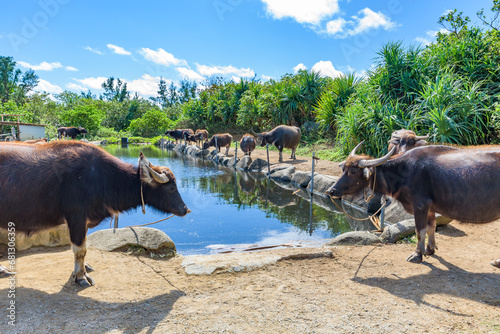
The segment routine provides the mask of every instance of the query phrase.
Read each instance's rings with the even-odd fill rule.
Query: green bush
[[[150,137],[159,135],[163,133],[168,129],[172,127],[174,123],[169,119],[166,113],[160,110],[156,109],[149,110],[140,118],[133,120],[127,130],[134,136]]]

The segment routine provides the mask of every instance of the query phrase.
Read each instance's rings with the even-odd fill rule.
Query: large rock
[[[250,156],[246,155],[241,158],[236,165],[236,168],[247,171],[252,162],[252,158]]]
[[[69,230],[67,225],[63,224],[50,229],[43,230],[32,234],[28,236],[22,232],[16,233],[15,244],[15,248],[19,251],[29,249],[29,248],[42,246],[53,247],[68,245],[72,244],[71,243],[69,235]],[[9,243],[7,230],[4,229],[0,229],[0,244],[4,245],[8,245]]]
[[[339,178],[340,177],[328,176],[321,174],[316,174],[315,173],[313,182],[314,184],[314,192],[319,194],[323,196],[327,196],[327,191]],[[307,188],[311,189],[311,183],[310,181],[307,187]]]
[[[292,175],[291,182],[296,185],[304,188],[307,187],[311,179],[311,172],[297,171]],[[318,175],[319,174],[315,173],[315,178],[317,174]]]
[[[109,229],[97,231],[87,236],[87,246],[107,251],[111,251],[123,249],[132,246],[139,246],[155,253],[160,252],[174,256],[176,251],[175,245],[168,235],[162,231],[154,228],[144,227],[126,227],[128,228]]]
[[[402,205],[399,201],[393,200],[392,201],[385,209],[385,221],[393,223],[396,223],[404,220],[413,219],[413,215],[406,212]]]
[[[356,231],[344,233],[327,242],[324,246],[338,246],[343,245],[341,246],[352,245],[368,245],[380,243],[382,242],[380,238],[373,234],[366,231]]]
[[[196,156],[205,156],[209,155],[210,151],[207,149],[203,149],[205,150],[198,150],[195,155]]]
[[[380,237],[384,243],[394,243],[414,233],[415,233],[415,224],[414,219],[407,219],[391,225],[385,227],[383,232]]]
[[[290,182],[293,174],[295,173],[295,166],[287,164],[282,164],[284,165],[277,166],[270,171],[270,178],[272,179],[281,181],[286,182]]]
[[[264,168],[267,172],[267,161],[258,158],[258,159],[253,160],[249,167],[248,166],[248,171],[255,172],[260,172],[264,170]]]
[[[195,145],[191,145],[186,147],[186,154],[191,155],[196,155],[200,150]]]

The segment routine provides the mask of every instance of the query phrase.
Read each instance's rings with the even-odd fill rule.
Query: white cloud
[[[338,0],[315,0],[301,1],[279,0],[262,0],[266,5],[266,9],[268,14],[277,19],[289,17],[303,24],[308,24],[317,25],[324,19],[338,12],[339,12]]]
[[[184,77],[189,78],[187,79],[192,80],[201,81],[205,79],[205,78],[195,71],[194,70],[183,67],[179,67],[175,69]]]
[[[271,80],[272,78],[273,80],[273,77],[265,75],[260,76],[262,77],[262,80],[267,81]]]
[[[427,31],[425,37],[416,37],[415,40],[420,43],[424,45],[428,45],[433,41],[434,41],[438,33],[440,33],[445,34],[450,32],[442,27],[440,30],[435,30],[437,31],[431,30],[432,31]]]
[[[79,79],[73,79],[83,85],[87,88],[94,89],[102,89],[101,85],[108,79],[104,77],[89,77],[91,78]]]
[[[59,94],[63,92],[63,90],[62,88],[47,81],[43,79],[39,79],[39,82],[36,89],[38,91],[43,91],[49,93],[54,93]]]
[[[241,77],[255,77],[255,72],[249,68],[241,68],[239,69],[233,66],[211,66],[196,64],[198,72],[203,76],[222,75],[233,75]]]
[[[293,68],[294,73],[298,73],[301,70],[307,70],[307,68],[303,63],[299,63],[298,65]]]
[[[371,29],[383,28],[383,29],[387,30],[395,26],[394,22],[391,21],[390,18],[380,12],[375,12],[368,8],[364,9],[357,13],[365,15],[359,18],[355,16],[353,18],[358,21],[356,27],[351,34],[354,35],[364,32]]]
[[[336,38],[344,38],[366,32],[367,31],[381,28],[385,30],[389,30],[397,25],[387,16],[380,12],[375,12],[367,7],[358,12],[358,16],[351,16],[352,20],[347,21],[341,18],[330,21],[326,24],[326,33]]]
[[[158,94],[159,85],[160,77],[154,77],[148,74],[144,74],[141,78],[130,81],[126,81],[127,83],[127,90],[131,92],[136,92],[141,95],[146,96],[154,96]],[[165,79],[167,86],[172,82]]]
[[[79,70],[74,67],[70,66],[64,66],[59,62],[55,62],[49,63],[44,61],[38,65],[33,65],[26,62],[20,61],[16,62],[23,67],[28,68],[39,71],[51,71],[55,69],[62,68],[63,68],[68,71],[77,71]]]
[[[91,52],[101,55],[104,55],[104,53],[98,50],[94,49],[89,46],[86,46],[84,49]]]
[[[148,48],[142,48],[139,52],[148,60],[153,62],[159,64],[167,66],[173,65],[180,66],[187,66],[187,62],[184,60],[175,58],[172,54],[168,52],[161,48],[156,51]]]
[[[67,85],[65,86],[69,89],[77,91],[85,91],[89,88],[84,87],[74,83],[70,83],[66,84]]]
[[[16,62],[22,66],[26,68],[30,68],[34,70],[45,71],[51,71],[58,68],[62,68],[63,66],[60,62],[56,62],[50,63],[44,61],[38,65],[33,65],[26,62],[20,61]]]
[[[338,34],[343,32],[343,28],[346,22],[343,18],[338,18],[338,19],[330,21],[327,23],[326,28],[328,34],[333,35]]]
[[[131,55],[131,52],[127,51],[123,48],[122,47],[111,44],[107,44],[107,47],[115,53],[117,54],[124,55]]]
[[[241,81],[241,77],[236,76],[232,76],[232,78],[233,82],[238,83]]]
[[[338,77],[342,75],[342,72],[335,69],[331,61],[318,61],[311,69],[312,71],[319,72],[323,76],[327,76],[333,78]]]

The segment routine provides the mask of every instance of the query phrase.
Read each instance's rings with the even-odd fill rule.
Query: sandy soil
[[[424,264],[411,264],[404,260],[416,247],[408,244],[332,248],[332,257],[289,259],[249,272],[211,274],[207,276],[188,276],[181,267],[182,255],[165,261],[115,252],[111,254],[89,248],[86,260],[96,269],[91,275],[97,283],[93,288],[81,289],[69,280],[74,258],[69,247],[30,250],[17,253],[16,299],[16,328],[7,326],[8,279],[0,279],[0,333],[310,333],[500,333],[500,269],[491,266],[489,262],[500,257],[500,221],[482,225],[463,224],[455,221],[437,232],[438,254],[426,258]],[[282,255],[315,253],[318,249],[295,248],[263,251]],[[336,164],[319,161],[320,173],[335,174]],[[310,167],[310,159],[299,158],[294,162],[302,171]],[[4,254],[0,264],[7,265]]]

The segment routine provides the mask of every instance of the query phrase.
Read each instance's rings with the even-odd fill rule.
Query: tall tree
[[[109,101],[114,100],[119,102],[123,102],[125,100],[129,99],[129,93],[127,90],[127,83],[118,78],[117,77],[115,85],[115,77],[109,77],[101,86],[105,91],[103,94],[104,98]]]
[[[0,102],[3,104],[10,100],[14,100],[18,104],[24,104],[28,94],[38,84],[39,80],[38,76],[30,69],[23,74],[21,70],[15,68],[16,63],[12,57],[8,57],[0,56]]]

